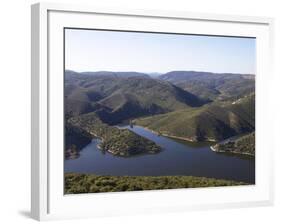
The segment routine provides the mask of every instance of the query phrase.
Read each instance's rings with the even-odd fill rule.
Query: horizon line
[[[79,73],[90,73],[107,72],[120,73],[124,72],[123,73],[135,72],[133,73],[141,73],[149,75],[150,74],[157,74],[162,75],[173,72],[190,72],[203,73],[220,74],[227,74],[232,75],[230,74],[243,75],[256,75],[255,73],[251,73],[229,72],[214,72],[208,71],[190,70],[173,70],[166,72],[146,72],[130,70],[126,71],[106,70],[93,70],[91,71],[87,70],[83,71],[79,71],[71,69],[67,69],[65,68],[64,70],[65,72],[68,71]]]

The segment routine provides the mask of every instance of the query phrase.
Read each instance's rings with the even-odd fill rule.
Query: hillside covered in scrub
[[[65,176],[65,193],[68,194],[89,193],[108,192],[130,191],[149,190],[171,189],[182,188],[208,187],[244,185],[246,183],[240,182],[232,181],[201,177],[185,176],[161,176],[157,177],[147,176],[124,176],[120,177],[116,176],[103,176],[91,174],[84,174],[66,173]]]
[[[199,99],[198,97],[169,82],[158,79],[154,79],[145,74],[133,72],[132,73],[124,72],[104,72],[82,73],[78,73],[70,71],[65,71],[65,106],[66,114],[78,115],[95,111],[99,116],[102,121],[110,125],[117,124],[125,120],[137,117],[169,112],[185,108],[201,106],[209,101]]]
[[[255,131],[255,98],[254,94],[251,94],[233,102],[217,102],[197,108],[190,108],[168,113],[141,118],[135,120],[136,124],[147,128],[162,135],[181,139],[191,141],[218,141],[237,135],[244,133]]]

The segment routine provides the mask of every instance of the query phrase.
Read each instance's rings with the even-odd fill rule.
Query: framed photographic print
[[[271,66],[272,32],[273,21],[269,18],[263,18],[179,12],[109,9],[101,9],[79,6],[41,3],[32,5],[32,217],[39,220],[66,218],[105,216],[188,210],[193,209],[254,206],[271,204],[273,199],[272,183],[273,179],[270,127],[271,120],[270,109],[267,104],[272,74]]]

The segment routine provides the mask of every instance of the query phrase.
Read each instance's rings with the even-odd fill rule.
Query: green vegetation
[[[201,177],[185,176],[161,176],[157,177],[147,176],[102,176],[91,174],[82,174],[66,173],[65,176],[65,193],[68,194],[89,193],[106,192],[134,191],[149,190],[170,189],[185,188],[206,187],[229,186],[242,185],[246,185],[246,183],[210,178]]]
[[[218,102],[210,104],[197,108],[190,108],[182,110],[178,110],[174,112],[137,119],[135,121],[136,124],[145,127],[163,135],[190,141],[216,141],[221,140],[240,134],[254,131],[255,127],[255,94],[251,94],[233,102]]]
[[[142,153],[156,153],[160,151],[160,147],[150,140],[138,135],[131,131],[126,129],[119,129],[116,127],[108,125],[102,122],[94,112],[86,114],[70,118],[68,121],[68,125],[82,130],[82,131],[87,133],[93,137],[97,137],[101,139],[102,143],[100,144],[100,148],[111,153],[115,155],[122,156],[129,156]]]
[[[230,140],[226,140],[213,146],[212,147],[213,150],[217,152],[227,152],[255,156],[255,134],[254,132],[249,134],[237,138],[237,139]]]

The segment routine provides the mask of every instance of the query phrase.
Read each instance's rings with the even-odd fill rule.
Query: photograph
[[[64,186],[64,194],[99,193],[175,189],[255,185],[255,85],[256,63],[256,37],[207,35],[190,33],[173,33],[119,30],[93,29],[64,27]]]

